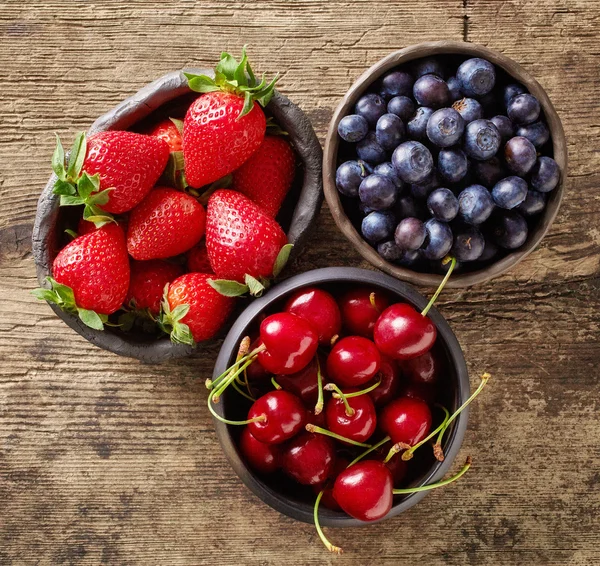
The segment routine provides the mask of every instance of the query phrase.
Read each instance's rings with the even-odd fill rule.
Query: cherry
[[[442,363],[439,356],[432,349],[422,355],[411,359],[402,361],[400,365],[403,375],[412,382],[416,384],[432,384],[436,383],[441,372]]]
[[[239,447],[242,454],[249,466],[258,472],[266,474],[275,472],[281,466],[281,451],[280,446],[272,444],[266,444],[259,441],[252,435],[248,427],[245,427],[241,434]]]
[[[333,497],[333,485],[336,477],[347,468],[350,462],[343,456],[337,455],[331,476],[324,483],[313,485],[313,492],[316,494],[323,491],[321,502],[322,505],[332,510],[339,511],[342,509]]]
[[[402,396],[423,401],[428,405],[434,402],[436,398],[436,390],[433,385],[426,383],[421,383],[407,382],[401,389]]]
[[[318,335],[311,325],[305,320],[291,313],[279,313],[268,316],[260,325],[260,338],[266,349],[258,352],[258,362],[268,371],[274,374],[292,374],[299,371],[307,365],[314,356],[318,347]]]
[[[373,383],[380,381],[380,384],[373,390],[369,394],[376,406],[382,406],[386,404],[396,397],[400,386],[400,381],[401,375],[397,364],[394,360],[387,356],[381,354],[381,362],[380,369],[373,379]]]
[[[348,336],[338,341],[333,347],[327,359],[327,374],[330,380],[342,386],[351,387],[362,385],[371,379],[379,370],[381,362],[381,356],[374,343],[366,338],[358,336]]]
[[[325,413],[322,411],[315,415],[315,411],[311,409],[312,410],[307,410],[307,418],[306,422],[317,427],[324,428],[326,427]]]
[[[375,432],[377,421],[375,407],[369,395],[364,394],[353,397],[345,397],[345,399],[332,397],[327,403],[325,409],[325,415],[328,430],[343,437],[359,442],[365,442]],[[356,392],[355,388],[343,391],[344,395]]]
[[[300,317],[310,323],[317,332],[319,337],[319,343],[323,345],[330,345],[333,338],[339,334],[341,329],[341,317],[340,310],[335,300],[331,294],[323,290],[312,287],[308,287],[300,290],[292,295],[286,303],[284,310]]]
[[[267,393],[255,401],[248,412],[248,419],[257,419],[253,422],[248,423],[248,429],[258,441],[269,444],[278,444],[289,439],[298,433],[306,423],[306,411],[300,399],[288,392],[281,390],[276,390]]]
[[[382,292],[378,290],[370,288],[357,288],[347,292],[340,298],[339,303],[343,323],[349,333],[369,338],[372,338],[374,326],[377,319],[390,302],[388,297]]]
[[[257,358],[253,363],[246,368],[246,374],[249,381],[254,382],[267,381],[271,374],[261,365],[259,360]],[[259,337],[252,342],[252,343],[249,349],[252,351],[260,347],[262,344]]]
[[[391,439],[394,444],[404,444],[412,446],[420,442],[427,434],[431,428],[432,420],[431,412],[427,404],[420,400],[407,397],[401,397],[386,405],[379,415],[379,421],[382,429]]]
[[[329,478],[333,471],[335,460],[335,449],[334,442],[327,436],[305,432],[292,439],[284,448],[282,455],[282,468],[286,474],[299,483],[305,485],[316,485],[324,482]]]
[[[392,474],[393,486],[397,487],[402,484],[406,476],[408,469],[408,463],[402,459],[400,454],[396,452],[385,464]]]
[[[277,382],[281,387],[297,396],[307,405],[314,406],[318,399],[319,390],[318,385],[318,369],[319,367],[316,355],[307,366],[295,373],[287,375],[280,375],[275,378]],[[324,367],[324,360],[321,360],[321,367]],[[323,385],[327,381],[323,379]]]

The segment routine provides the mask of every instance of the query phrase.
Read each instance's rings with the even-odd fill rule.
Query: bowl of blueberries
[[[365,71],[349,89],[333,115],[326,140],[323,167],[325,196],[337,225],[364,258],[378,268],[402,280],[421,285],[437,286],[447,269],[449,254],[458,260],[448,286],[463,287],[483,282],[507,271],[535,249],[551,226],[562,200],[567,167],[567,148],[562,123],[542,86],[515,61],[486,47],[462,42],[442,41],[417,44],[390,54]]]

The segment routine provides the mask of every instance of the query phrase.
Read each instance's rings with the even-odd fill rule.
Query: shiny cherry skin
[[[335,480],[340,473],[346,469],[350,462],[348,459],[337,454],[333,471],[330,478],[323,483],[314,485],[312,487],[316,496],[323,490],[323,495],[320,504],[329,509],[337,511],[341,511],[341,507],[338,505],[333,496],[333,487]]]
[[[336,501],[345,512],[352,517],[362,521],[374,521],[385,517],[391,509],[393,501],[393,479],[390,470],[384,463],[374,460],[363,460],[348,468],[338,475],[334,484],[333,495]]]
[[[416,384],[435,384],[439,377],[441,371],[442,363],[438,354],[432,349],[423,355],[400,362],[402,373],[407,379]]]
[[[246,374],[250,382],[263,382],[269,380],[270,374],[260,363],[258,359],[255,359],[246,369]],[[251,344],[249,348],[249,352],[253,350],[260,346],[262,343],[258,337]]]
[[[258,353],[258,361],[265,369],[273,374],[291,374],[299,371],[305,367],[314,356],[318,347],[318,334],[307,321],[293,314],[284,312],[271,315],[264,319],[260,326],[260,338],[266,349]]]
[[[385,406],[379,415],[379,420],[381,428],[391,439],[394,444],[401,443],[407,444],[413,446],[425,438],[430,430],[432,422],[432,417],[431,412],[427,404],[421,400],[407,397],[400,397]]]
[[[337,303],[331,294],[321,289],[310,287],[299,290],[291,296],[285,305],[285,311],[296,315],[304,319],[311,324],[318,334],[320,344],[329,346],[333,337],[340,334],[341,327],[341,314]]]
[[[374,339],[378,349],[383,353],[397,360],[406,360],[423,355],[433,347],[437,336],[437,329],[429,317],[423,315],[407,303],[397,303],[387,308],[377,320],[374,330]]]
[[[373,379],[371,385],[380,380],[381,382],[379,386],[373,390],[369,392],[369,395],[377,407],[382,407],[396,397],[400,387],[401,379],[401,374],[398,365],[394,360],[387,356],[381,354],[381,362],[380,369]]]
[[[292,393],[297,396],[307,405],[313,406],[316,404],[318,396],[318,371],[317,356],[315,356],[308,365],[298,372],[288,375],[281,375],[274,378],[283,389]],[[328,383],[323,375],[325,366],[325,358],[319,355],[321,366],[323,384]]]
[[[325,412],[321,411],[318,415],[315,415],[314,409],[307,409],[307,418],[306,422],[322,428],[326,428]]]
[[[249,430],[258,441],[269,444],[279,444],[296,435],[306,425],[306,410],[299,398],[288,392],[281,390],[275,390],[267,393],[255,401],[248,412],[248,420],[262,415],[266,415],[266,421],[258,421],[247,424]]]
[[[390,302],[388,297],[382,291],[372,288],[357,288],[346,292],[339,300],[339,304],[342,317],[342,322],[349,334],[357,335],[372,339],[373,333],[373,329],[376,321],[382,312],[386,309]],[[370,297],[373,292],[374,296],[375,308],[371,303]]]
[[[380,368],[381,356],[374,343],[369,339],[359,336],[348,336],[338,341],[333,347],[327,359],[327,374],[330,380],[339,385],[346,387],[360,386],[373,378]]]
[[[402,460],[401,453],[395,453],[389,461],[385,463],[389,469],[392,475],[393,482],[393,486],[396,488],[401,486],[406,476],[408,469],[408,462]],[[386,454],[382,456],[382,461],[387,455],[387,451]]]
[[[335,445],[331,438],[317,433],[302,432],[283,447],[282,458],[281,462],[283,471],[294,480],[303,485],[313,485],[325,482],[332,474],[335,462]]]
[[[257,472],[265,474],[273,473],[279,469],[281,465],[281,446],[274,444],[266,444],[259,441],[252,435],[248,427],[245,427],[241,434],[239,446],[242,455],[248,465]]]
[[[401,395],[407,397],[420,400],[429,405],[435,401],[437,396],[437,391],[434,385],[426,383],[415,383],[410,381],[401,386]]]
[[[376,429],[377,423],[377,418],[374,404],[369,395],[365,394],[354,397],[347,398],[348,404],[355,411],[352,416],[347,416],[345,406],[342,400],[331,397],[326,404],[325,411],[326,421],[328,430],[349,439],[359,442],[364,442],[369,439]],[[353,389],[345,389],[342,393],[351,393],[358,390]]]

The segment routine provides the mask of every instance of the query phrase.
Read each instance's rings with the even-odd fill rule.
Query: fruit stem
[[[323,381],[320,363],[318,354],[316,358],[317,366],[317,374],[318,396],[317,403],[316,403],[314,411],[315,416],[319,415],[322,412],[324,404]]]
[[[355,413],[355,410],[350,406],[348,402],[345,394],[340,390],[338,386],[333,383],[328,383],[323,389],[329,391],[335,391],[334,395],[337,394],[337,399],[341,399],[345,407],[345,412],[348,417],[352,417]]]
[[[443,410],[445,415],[442,423],[425,438],[418,443],[413,446],[402,454],[402,460],[407,461],[412,459],[415,450],[427,442],[443,430],[449,418],[449,411],[445,407],[441,405],[436,405]]]
[[[345,398],[350,398],[357,397],[362,395],[367,394],[375,389],[381,384],[381,380],[379,380],[379,381],[369,387],[364,389],[364,390],[344,394]],[[340,398],[340,395],[336,392],[334,392],[332,396],[335,398]]]
[[[260,352],[266,349],[266,345],[262,344],[250,352],[246,354],[239,358],[236,358],[236,362],[229,367],[221,374],[213,380],[209,379],[206,380],[205,384],[208,389],[212,389],[216,387],[226,379],[232,370],[236,369],[240,364],[250,359],[253,361]],[[245,337],[240,344],[240,350],[242,349],[242,345],[248,337]]]
[[[272,386],[273,385],[276,390],[281,390],[282,388],[282,386],[276,382],[275,378],[273,376],[271,379]]]
[[[264,422],[267,420],[267,416],[264,413],[254,418],[242,421],[235,421],[226,419],[217,414],[212,405],[212,400],[215,394],[209,391],[208,402],[208,408],[212,415],[218,420],[226,424],[231,425],[246,425],[255,422]]]
[[[238,386],[238,382],[237,379],[232,382],[232,387],[241,395],[252,402],[256,401],[255,400],[255,399],[246,393]]]
[[[461,477],[468,471],[472,464],[471,456],[468,456],[464,466],[456,475],[441,481],[431,484],[418,487],[410,488],[393,489],[394,495],[408,494],[418,492],[426,491],[442,487],[451,483],[457,480]]]
[[[243,366],[239,367],[234,371],[228,375],[222,380],[218,382],[216,386],[216,390],[212,394],[213,402],[217,403],[220,397],[230,384],[235,380],[238,375],[244,371],[254,360],[253,358],[246,361]]]
[[[408,444],[400,442],[401,443],[397,443],[392,446],[383,462],[386,463],[396,454],[402,450],[407,450],[411,448],[412,447]]]
[[[376,297],[375,292],[371,292],[373,293],[370,293],[369,298],[370,303],[374,310],[379,314],[380,314],[380,311],[376,303]]]
[[[314,506],[314,523],[319,537],[327,549],[331,552],[339,555],[343,552],[341,548],[333,545],[326,537],[321,528],[318,516],[318,510],[320,502],[324,492],[322,489],[317,496]]]
[[[355,464],[366,456],[380,447],[391,440],[389,436],[386,437],[374,445],[370,448],[363,452],[352,461],[347,467],[348,468]]]
[[[420,314],[425,317],[433,305],[437,299],[439,295],[445,286],[453,271],[456,265],[456,258],[450,257],[451,265],[442,281],[434,294],[427,305]],[[447,263],[447,259],[446,257],[442,263]]]
[[[309,423],[304,427],[309,432],[322,434],[333,438],[342,442],[345,442],[349,444],[366,448],[371,448],[371,444],[362,443],[342,436],[332,432],[323,428]]]

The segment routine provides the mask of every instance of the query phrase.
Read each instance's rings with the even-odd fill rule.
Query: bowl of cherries
[[[416,504],[428,491],[458,480],[469,468],[470,460],[451,472],[466,430],[468,414],[467,407],[490,377],[486,373],[472,396],[463,352],[449,325],[433,305],[446,279],[430,301],[407,284],[381,273],[356,268],[336,267],[306,272],[280,283],[244,310],[225,339],[211,379],[207,380],[208,406],[214,418],[218,438],[231,465],[245,484],[267,504],[294,519],[314,524],[324,545],[332,552],[342,551],[328,540],[321,526],[356,526],[395,516]]]
[[[334,113],[326,139],[323,168],[325,197],[337,225],[366,260],[393,276],[416,284],[437,285],[446,271],[442,260],[450,252],[459,262],[449,286],[462,287],[486,281],[508,270],[536,248],[553,222],[561,202],[567,166],[567,148],[561,121],[542,86],[513,60],[483,46],[459,42],[443,41],[414,45],[393,53],[373,65],[352,85]]]

